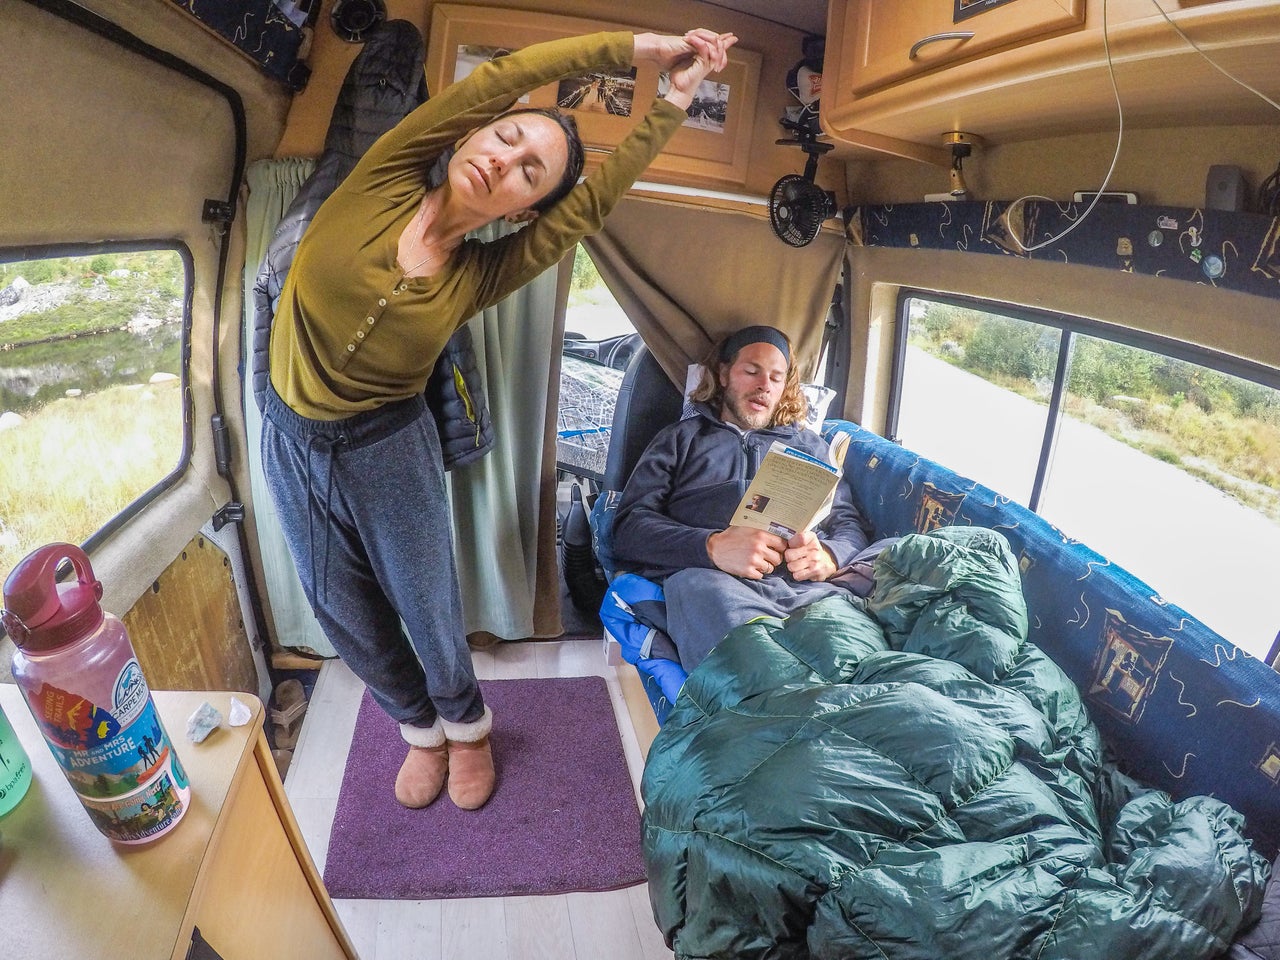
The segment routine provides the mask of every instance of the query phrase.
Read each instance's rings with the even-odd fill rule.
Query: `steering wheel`
[[[637,332],[618,338],[614,343],[610,345],[606,360],[608,366],[615,369],[626,370],[639,348],[644,343],[641,337]]]

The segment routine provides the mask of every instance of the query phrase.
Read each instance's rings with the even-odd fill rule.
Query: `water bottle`
[[[17,647],[12,672],[55,759],[96,827],[111,840],[124,844],[140,844],[164,835],[175,827],[190,805],[190,784],[159,716],[122,621],[101,608],[102,585],[95,578],[87,555],[73,544],[57,543],[41,547],[24,558],[5,580],[3,624]],[[58,585],[55,571],[67,559],[74,569],[75,580]]]
[[[0,709],[0,818],[8,813],[23,799],[32,781],[32,768],[24,749],[3,712]]]

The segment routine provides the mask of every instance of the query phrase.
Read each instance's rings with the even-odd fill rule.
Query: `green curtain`
[[[535,596],[539,580],[539,518],[547,406],[558,397],[558,384],[551,385],[553,353],[558,360],[563,331],[556,326],[557,272],[552,268],[470,322],[496,436],[495,448],[473,464],[451,471],[448,475],[453,513],[455,548],[468,633],[485,632],[507,640],[560,634],[559,620],[549,628],[535,617]],[[490,241],[517,228],[498,220],[472,235]],[[541,570],[541,583],[557,583],[554,560],[550,570]]]
[[[279,221],[317,163],[308,157],[253,162],[245,171],[249,191],[245,207],[247,232],[244,289],[243,384],[246,428],[255,525],[257,530],[268,602],[276,632],[276,642],[283,647],[304,649],[329,658],[337,655],[313,614],[280,531],[276,511],[265,483],[260,458],[261,415],[252,392],[252,382],[247,369],[251,339],[253,283]]]
[[[475,463],[447,474],[453,519],[454,545],[468,633],[483,632],[505,639],[557,634],[560,628],[538,623],[534,611],[539,572],[539,520],[547,404],[559,393],[550,383],[561,338],[556,315],[557,275],[552,269],[469,322],[496,432],[495,448]],[[279,643],[333,657],[334,651],[312,615],[279,530],[258,457],[261,419],[246,375],[245,403],[256,521],[268,596]],[[248,168],[245,344],[248,340],[252,284],[279,219],[315,165],[311,159],[260,160]],[[499,220],[471,235],[482,240],[493,240],[515,228]],[[542,583],[555,582],[555,570],[542,570]]]

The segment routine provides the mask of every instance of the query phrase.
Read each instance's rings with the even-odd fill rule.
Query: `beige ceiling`
[[[818,35],[825,35],[826,28],[827,0],[695,0],[706,5],[721,7],[784,24]]]

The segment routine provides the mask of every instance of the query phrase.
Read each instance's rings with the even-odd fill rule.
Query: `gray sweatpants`
[[[411,726],[430,727],[439,716],[448,721],[471,722],[482,718],[484,707],[465,636],[437,427],[421,395],[337,421],[316,421],[298,415],[268,386],[261,441],[263,467],[285,538],[307,597],[331,644],[392,719]]]

